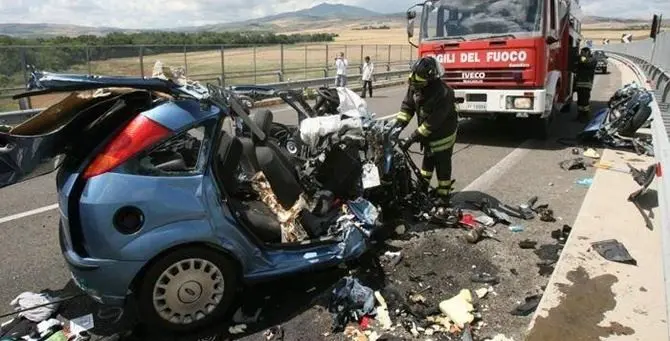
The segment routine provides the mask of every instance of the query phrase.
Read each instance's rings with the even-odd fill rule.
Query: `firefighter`
[[[590,99],[597,63],[595,57],[593,56],[589,47],[583,47],[574,66],[575,78],[575,88],[577,93],[578,99],[577,103],[578,107],[578,112],[577,119],[580,121],[589,121],[591,114]]]
[[[435,169],[438,182],[437,193],[437,206],[448,206],[450,196],[454,182],[452,178],[452,154],[457,134],[458,120],[454,91],[441,80],[444,70],[434,57],[425,57],[418,60],[412,67],[408,82],[408,88],[400,110],[396,117],[396,124],[404,129],[415,114],[417,114],[417,129],[413,131],[409,138],[400,141],[400,147],[405,150],[418,141],[421,145],[424,153],[421,169],[421,174],[429,183]]]

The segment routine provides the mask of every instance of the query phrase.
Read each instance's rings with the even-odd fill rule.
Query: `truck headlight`
[[[508,97],[507,98],[507,109],[532,109],[533,107],[533,97],[520,97],[510,96]]]

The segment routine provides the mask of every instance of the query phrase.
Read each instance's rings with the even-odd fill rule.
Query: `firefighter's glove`
[[[416,132],[414,132],[409,138],[401,140],[399,145],[401,149],[405,151],[415,143],[419,141],[420,137],[420,135]]]

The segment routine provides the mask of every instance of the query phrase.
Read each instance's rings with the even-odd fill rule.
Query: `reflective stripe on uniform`
[[[421,171],[420,169],[421,176],[425,178],[431,178],[433,173],[431,172],[433,171],[427,171],[422,169]]]
[[[590,82],[576,82],[576,87],[579,88],[592,88],[592,83]]]
[[[431,132],[427,123],[423,123],[422,125],[418,127],[417,132],[423,136],[427,136],[431,134]]]
[[[401,111],[397,113],[397,119],[401,121],[407,122],[410,121],[411,117],[411,115],[407,113]]]
[[[438,180],[438,187],[441,188],[451,188],[453,181],[451,180]]]
[[[591,109],[590,105],[585,105],[587,106],[578,106],[578,110],[586,111],[590,111]]]
[[[443,196],[448,196],[450,194],[451,190],[449,189],[444,189],[440,188],[436,191],[438,195]]]
[[[455,143],[457,133],[455,131],[453,134],[444,138],[434,141],[429,142],[429,145],[432,152],[438,152],[446,150],[453,146]]]

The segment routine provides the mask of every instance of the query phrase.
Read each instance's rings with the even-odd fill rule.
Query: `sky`
[[[0,0],[0,23],[46,23],[127,28],[163,28],[183,26],[194,26],[244,20],[299,9],[308,8],[323,2],[315,0]],[[664,13],[670,21],[670,0],[581,0],[583,10],[588,15],[612,17],[624,17],[651,18],[652,13]],[[416,1],[398,0],[334,0],[330,2],[359,6],[383,13],[403,12]]]

